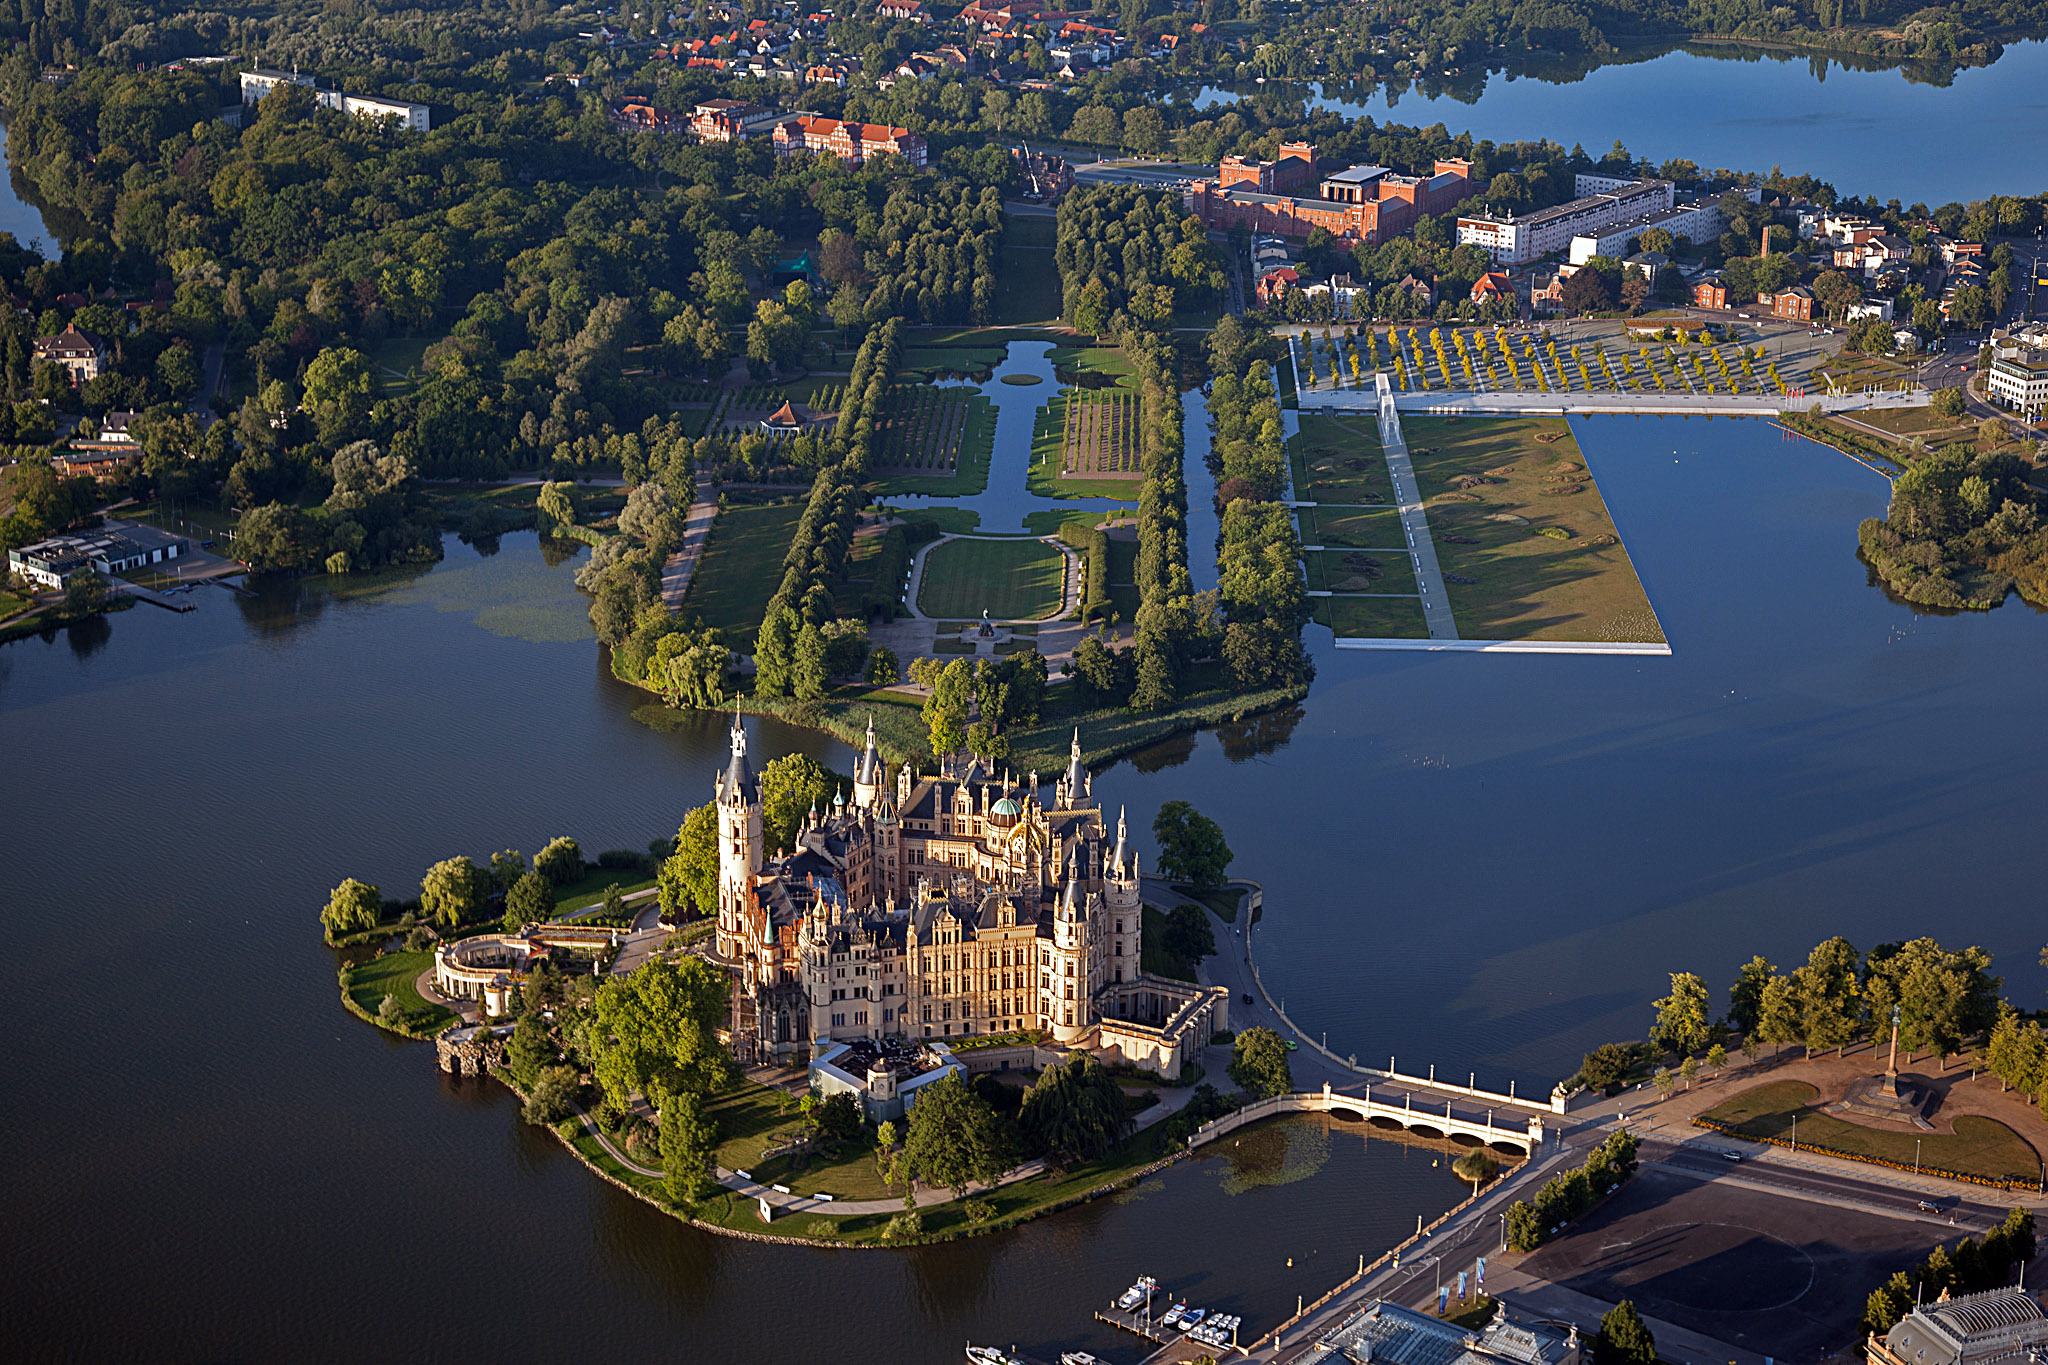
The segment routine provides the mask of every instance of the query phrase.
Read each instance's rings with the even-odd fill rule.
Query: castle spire
[[[1120,805],[1117,829],[1117,838],[1113,860],[1115,875],[1121,877],[1125,875],[1126,859],[1126,824],[1124,808]]]

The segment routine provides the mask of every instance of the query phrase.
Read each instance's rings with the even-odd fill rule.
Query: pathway
[[[1454,640],[1459,639],[1422,502],[1385,374],[1378,376],[1381,393],[1379,420],[1383,450],[1393,485],[1401,521],[1414,565],[1430,640]]]
[[[696,481],[694,499],[686,514],[681,547],[665,561],[662,578],[662,600],[670,613],[680,611],[696,566],[701,556],[717,513],[717,497],[712,493],[709,475],[700,471]]]

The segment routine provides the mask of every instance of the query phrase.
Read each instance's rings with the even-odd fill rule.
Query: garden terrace
[[[1097,395],[1076,395],[1065,400],[1061,462],[1062,475],[1086,477],[1110,477],[1139,478],[1138,437],[1141,403],[1139,396],[1114,389]]]
[[[1661,642],[1665,636],[1567,423],[1562,418],[1412,418],[1403,419],[1409,454],[1461,638],[1598,642]]]

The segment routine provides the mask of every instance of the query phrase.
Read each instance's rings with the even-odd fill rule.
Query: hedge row
[[[1081,553],[1085,563],[1085,583],[1080,619],[1085,623],[1107,614],[1111,601],[1108,589],[1109,559],[1109,544],[1107,535],[1102,529],[1071,521],[1062,524],[1059,534],[1061,540]]]

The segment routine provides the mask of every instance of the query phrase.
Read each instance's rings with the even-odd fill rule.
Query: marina
[[[1156,1280],[1143,1275],[1110,1306],[1096,1311],[1095,1320],[1138,1336],[1161,1348],[1144,1359],[1159,1364],[1184,1358],[1178,1347],[1189,1342],[1225,1352],[1238,1349],[1238,1334],[1243,1322],[1242,1316],[1214,1312],[1164,1293]],[[1168,1304],[1155,1319],[1153,1309],[1160,1299]],[[1061,1365],[1089,1365],[1063,1357]]]

